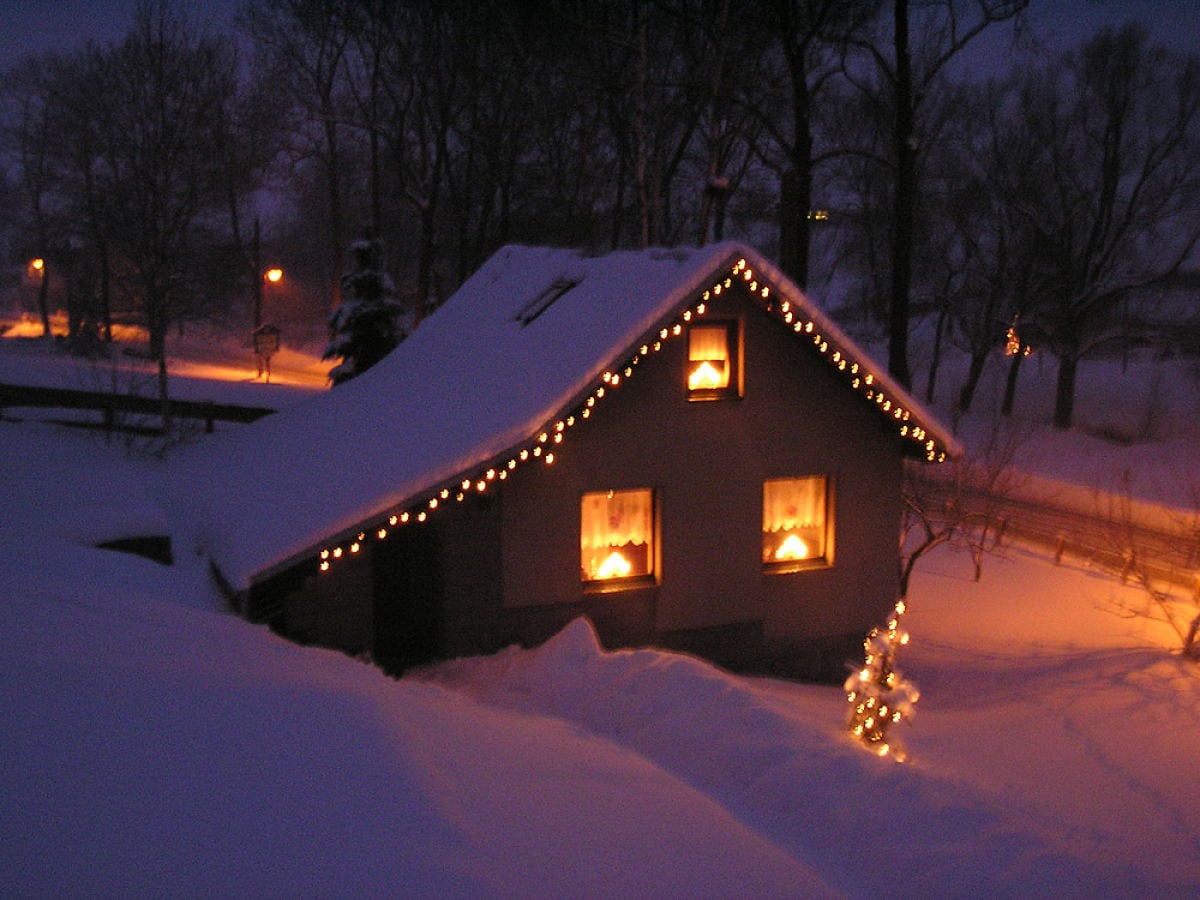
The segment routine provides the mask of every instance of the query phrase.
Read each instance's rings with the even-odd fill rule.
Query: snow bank
[[[154,564],[96,550],[59,556],[60,579],[34,568],[0,574],[8,626],[0,632],[0,715],[6,723],[0,755],[5,790],[0,805],[0,864],[7,891],[17,895],[104,895],[211,896],[420,894],[425,895],[831,895],[820,878],[707,796],[637,755],[549,717],[495,711],[436,685],[395,681],[339,654],[295,647],[234,618],[160,599],[154,580],[92,581],[88,555],[126,561],[135,571],[151,572]]]
[[[648,650],[603,652],[587,620],[578,620],[537,651],[512,650],[494,657],[449,662],[428,672],[426,677],[506,710],[556,717],[636,752],[717,800],[739,818],[818,871],[846,895],[956,896],[1101,891],[1112,887],[1114,876],[1129,884],[1129,874],[1078,854],[1037,820],[922,766],[901,766],[863,752],[843,731],[844,699],[839,690],[777,685],[734,677],[691,657]]]
[[[1200,673],[1176,656],[1162,624],[1128,614],[1142,601],[1135,590],[1024,551],[987,559],[977,583],[969,559],[943,550],[922,561],[912,581],[902,668],[923,691],[914,724],[903,732],[913,762],[902,766],[864,753],[841,729],[846,703],[839,690],[735,677],[689,657],[646,650],[604,653],[582,620],[539,649],[452,662],[399,682],[339,654],[291,645],[224,612],[197,554],[191,502],[208,484],[176,482],[177,470],[75,430],[0,422],[0,603],[6,616],[0,634],[0,870],[12,895],[826,896],[1016,896],[1193,897],[1200,893]],[[98,540],[164,529],[175,539],[176,563],[171,567],[87,546]],[[1076,432],[1055,445],[1064,469],[1091,456],[1092,436]],[[1193,407],[1179,407],[1165,441],[1194,427]],[[1153,445],[1136,451],[1148,475],[1156,466]]]

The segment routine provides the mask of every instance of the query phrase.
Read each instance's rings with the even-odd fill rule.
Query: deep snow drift
[[[922,563],[912,586],[907,627],[914,637],[899,663],[923,691],[913,724],[903,732],[912,760],[903,766],[863,752],[844,732],[845,702],[840,690],[736,677],[688,657],[645,650],[603,653],[586,623],[578,621],[542,648],[443,664],[398,682],[338,653],[293,646],[224,612],[194,547],[187,500],[205,485],[173,483],[169,466],[96,436],[45,424],[0,422],[0,596],[7,614],[0,635],[0,870],[12,894],[304,895],[941,896],[1195,896],[1200,890],[1200,671],[1170,653],[1170,636],[1161,624],[1121,612],[1143,601],[1133,588],[1019,548],[985,562],[977,584],[969,560],[949,550]],[[1153,444],[1116,449],[1111,457],[1082,430],[1055,438],[1060,469],[1074,457],[1154,470]],[[174,567],[89,546],[121,535],[166,529],[175,539]],[[1175,408],[1157,445],[1182,441],[1194,407]]]

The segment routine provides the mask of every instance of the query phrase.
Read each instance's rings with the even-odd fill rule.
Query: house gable
[[[244,613],[299,639],[368,653],[397,671],[425,659],[543,641],[577,615],[589,615],[608,646],[655,644],[696,652],[728,665],[787,659],[810,661],[809,676],[836,674],[868,628],[890,610],[896,591],[895,541],[904,457],[936,463],[959,452],[954,440],[769,262],[737,244],[699,251],[656,251],[590,259],[568,252],[506,247],[388,359],[301,413],[317,427],[295,443],[328,466],[332,447],[360,451],[363,440],[381,442],[352,469],[334,467],[313,498],[296,479],[259,466],[243,471],[242,483],[265,499],[258,478],[285,487],[282,522],[308,510],[297,530],[272,536],[265,549],[237,558],[231,585]],[[779,557],[785,536],[802,548]],[[610,555],[627,568],[602,570]]]
[[[330,536],[322,545],[309,551],[319,571],[328,571],[344,559],[358,554],[369,541],[384,540],[394,529],[423,522],[446,507],[496,488],[521,467],[554,465],[575,434],[627,384],[638,377],[641,366],[669,347],[678,347],[692,323],[712,320],[711,310],[727,292],[736,291],[772,319],[850,395],[854,395],[899,441],[904,455],[935,464],[961,452],[953,438],[879,366],[768,262],[739,246],[725,253],[709,273],[660,314],[640,336],[608,359],[599,361],[598,373],[520,440],[479,462],[408,497],[403,502]],[[576,288],[578,280],[521,326],[534,327]]]

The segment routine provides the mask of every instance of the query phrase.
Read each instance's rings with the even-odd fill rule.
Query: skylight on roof
[[[539,316],[555,302],[580,283],[581,279],[577,278],[573,279],[560,278],[555,281],[519,311],[515,318],[523,328]]]

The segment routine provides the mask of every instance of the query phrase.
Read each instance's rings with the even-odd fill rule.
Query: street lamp
[[[260,299],[255,317],[255,329],[252,335],[257,361],[259,378],[265,373],[269,384],[270,378],[270,358],[279,348],[279,330],[276,326],[261,323],[263,303]],[[263,300],[265,300],[267,285],[278,284],[283,279],[283,270],[278,267],[271,267],[263,272],[263,280],[260,286]]]
[[[272,267],[262,272],[261,278],[254,283],[253,329],[258,329],[263,323],[263,309],[267,286],[271,284],[277,284],[283,279],[283,270],[278,267]]]

